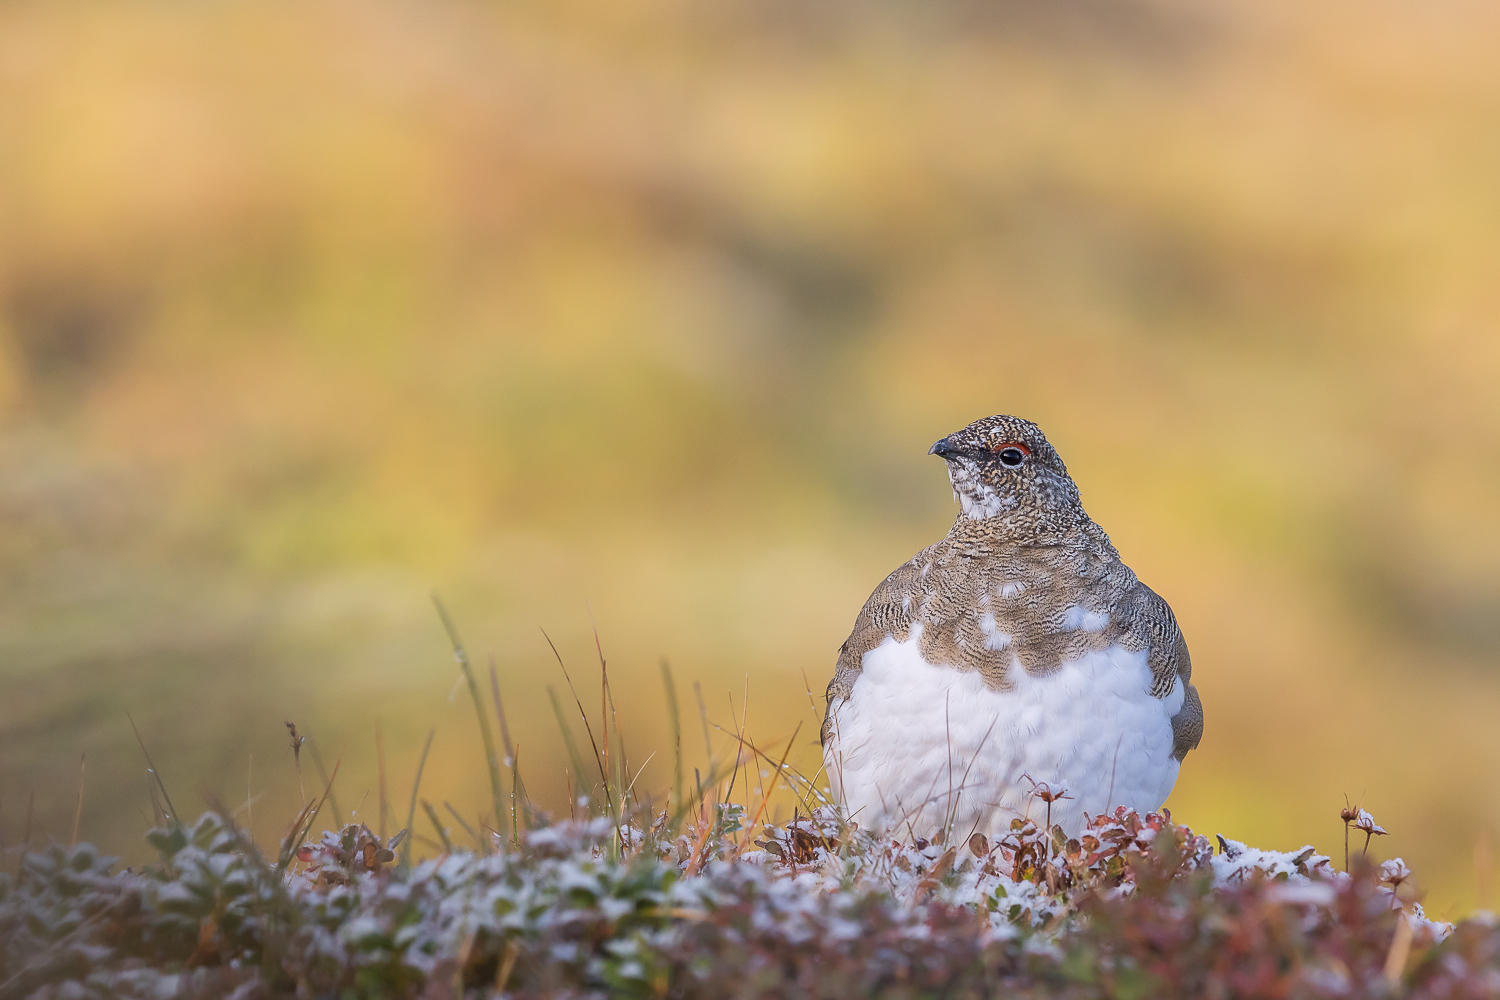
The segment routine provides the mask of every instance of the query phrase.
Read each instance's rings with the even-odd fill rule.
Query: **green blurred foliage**
[[[438,727],[423,793],[477,813],[487,796],[478,739],[427,591],[444,593],[479,660],[494,652],[532,790],[561,808],[563,759],[544,690],[561,679],[537,626],[547,627],[596,705],[592,617],[597,621],[632,755],[656,788],[670,781],[657,660],[702,683],[709,718],[726,726],[748,691],[750,729],[771,744],[804,723],[793,759],[816,760],[814,707],[859,604],[884,573],[942,533],[955,510],[929,441],[989,412],[1017,412],[1043,424],[1128,562],[1175,606],[1190,642],[1209,725],[1169,804],[1192,827],[1270,846],[1336,848],[1345,793],[1376,811],[1444,914],[1484,902],[1488,844],[1500,822],[1500,464],[1500,14],[1493,5],[1140,0],[797,4],[781,0],[507,3],[98,4],[79,1],[0,9],[0,833],[13,844],[33,792],[38,835],[68,836],[80,753],[89,753],[82,833],[113,852],[133,849],[150,798],[124,712],[133,712],[176,798],[252,798],[256,836],[276,838],[299,804],[283,719],[310,733],[327,767],[342,758],[341,808],[375,816],[375,721],[385,727],[391,801],[402,813],[423,736]]]

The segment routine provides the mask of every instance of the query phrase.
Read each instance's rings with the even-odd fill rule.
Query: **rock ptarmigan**
[[[891,573],[869,597],[843,647],[829,688],[822,737],[825,767],[835,796],[859,826],[912,836],[1003,834],[1016,816],[1051,821],[1076,834],[1086,819],[1122,805],[1144,811],[1160,808],[1173,788],[1184,756],[1199,744],[1204,722],[1186,645],[1169,605],[1125,566],[1104,531],[1087,516],[1065,464],[1034,423],[1004,415],[984,418],[934,444],[929,452],[943,458],[962,510],[946,536]]]

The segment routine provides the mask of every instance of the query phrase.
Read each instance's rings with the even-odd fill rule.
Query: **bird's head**
[[[1040,531],[1063,529],[1080,518],[1086,521],[1077,490],[1062,460],[1035,423],[1014,416],[1000,415],[983,418],[936,442],[929,452],[945,459],[954,491],[966,517],[976,520],[1000,519],[1018,526],[1033,525]]]

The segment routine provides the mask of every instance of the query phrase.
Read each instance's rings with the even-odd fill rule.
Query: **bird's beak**
[[[951,456],[958,454],[960,449],[953,445],[948,437],[946,437],[934,443],[929,450],[929,454],[937,455],[946,461]]]

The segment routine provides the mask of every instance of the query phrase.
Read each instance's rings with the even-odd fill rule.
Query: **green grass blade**
[[[461,815],[451,803],[445,800],[443,804],[459,825],[470,837],[475,843],[476,849],[483,853],[488,853],[486,846],[478,833],[468,825]],[[497,817],[496,824],[501,821]]]
[[[706,752],[708,761],[712,761],[714,757],[706,708],[700,683],[694,680],[693,688],[699,712]]]
[[[460,666],[475,708],[486,758],[492,793],[493,807],[496,817],[502,815],[504,799],[500,775],[500,764],[486,710],[480,694],[478,684],[471,667],[466,649],[446,608],[437,594],[433,592],[432,599],[453,647],[454,655]]]
[[[335,767],[326,784],[321,796],[304,806],[282,846],[276,870],[278,877],[282,875],[297,855],[300,848],[311,831],[318,815],[327,801],[341,765],[341,760],[336,762]],[[295,839],[291,836],[292,832],[296,833]]]
[[[127,718],[130,722],[134,733],[147,762],[149,771],[164,799],[169,814],[168,818],[171,824],[180,825],[180,819],[161,778],[140,735],[132,716],[127,711]]]
[[[524,788],[519,771],[519,743],[512,752],[512,807],[511,811],[512,827],[512,841],[513,845],[519,845],[518,816],[518,809],[522,808],[524,801]],[[531,825],[530,809],[526,809],[526,815],[528,830]]]
[[[610,815],[615,815],[610,786],[609,769],[600,753],[599,744],[593,733],[592,727],[564,662],[554,643],[543,629],[542,633],[553,653],[569,687],[578,709],[593,751]],[[607,727],[607,717],[601,719],[601,724]],[[581,770],[577,776],[581,784],[583,778]],[[581,763],[581,755],[575,755],[575,759]],[[554,697],[554,707],[557,704]]]
[[[434,808],[427,800],[423,799],[421,805],[428,816],[443,845],[445,852],[449,854],[453,854],[453,846],[447,831],[442,825]]]
[[[555,690],[552,686],[548,685],[547,690],[576,778],[580,782],[579,792],[583,791],[584,772],[582,758]]]
[[[329,781],[329,775],[321,759],[316,740],[311,738],[309,745],[313,760],[322,781],[327,785]],[[328,803],[335,826],[341,829],[343,825],[341,814],[336,795],[330,791]]]
[[[512,773],[512,784],[510,804],[512,843],[517,843],[517,790],[519,783],[517,772],[517,748],[512,742],[505,710],[499,687],[495,658],[492,654],[489,658],[489,677],[495,712],[499,723],[507,765]],[[496,816],[496,831],[503,831],[503,814]],[[503,849],[504,841],[503,836],[499,841],[499,846]]]
[[[430,729],[420,759],[413,786],[406,827],[406,831],[411,831],[414,823],[420,785],[427,757],[435,735],[435,727]],[[404,839],[401,849],[401,855],[400,866],[404,869],[410,869],[411,847],[414,837],[409,835]]]

